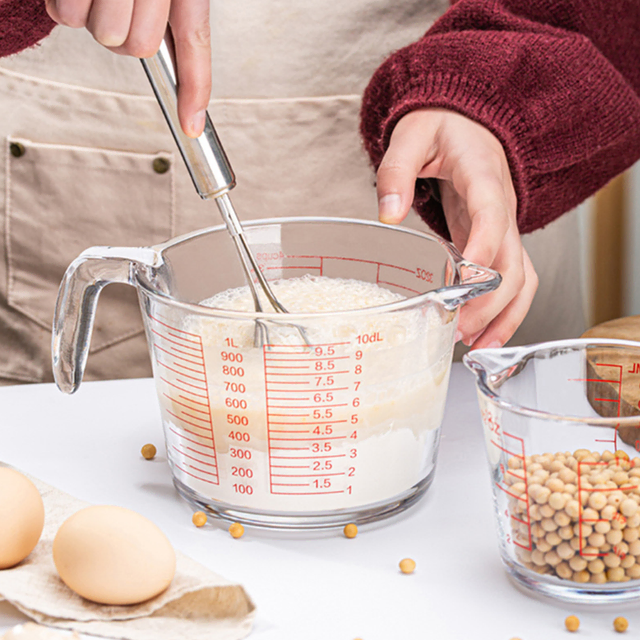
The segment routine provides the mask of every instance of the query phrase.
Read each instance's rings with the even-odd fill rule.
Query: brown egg
[[[169,586],[175,573],[176,557],[171,544],[162,531],[152,522],[136,512],[117,506],[91,506],[78,511],[62,524],[53,542],[53,559],[60,577],[66,585],[82,597],[101,604],[126,605],[139,603],[158,595]]]
[[[9,568],[16,565],[28,556],[35,547],[41,535],[44,524],[44,507],[42,499],[33,482],[20,473],[10,468],[0,467],[0,570]]]

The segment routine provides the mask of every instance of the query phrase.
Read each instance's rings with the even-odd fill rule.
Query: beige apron
[[[86,32],[57,27],[41,46],[0,61],[0,131],[4,147],[0,156],[0,226],[5,236],[0,248],[0,382],[40,382],[52,380],[50,360],[51,323],[58,286],[66,267],[82,250],[93,245],[149,245],[220,221],[214,204],[198,199],[138,61],[104,51]],[[375,181],[357,134],[360,96],[374,70],[390,52],[419,38],[447,5],[446,0],[348,0],[341,2],[262,0],[212,0],[213,98],[209,110],[238,178],[233,201],[242,219],[288,215],[333,215],[376,219]],[[562,226],[575,238],[575,220],[567,217],[531,239],[542,283],[532,316],[521,330],[527,341],[579,334],[584,327],[579,291],[577,245],[548,249],[560,237],[553,226]],[[150,365],[135,293],[130,287],[115,285],[105,288],[99,304],[85,379],[150,376]],[[414,213],[407,225],[425,228]]]

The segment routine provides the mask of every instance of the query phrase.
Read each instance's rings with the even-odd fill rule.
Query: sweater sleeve
[[[0,58],[17,53],[37,43],[50,34],[56,24],[49,16],[46,11],[44,0],[0,0]]]
[[[486,126],[502,143],[509,163],[518,201],[518,224],[522,234],[543,227],[587,198],[640,158],[640,1],[630,0],[458,0],[419,41],[392,54],[375,73],[364,93],[361,115],[361,135],[375,169],[379,166],[397,121],[410,111],[425,107],[442,107],[456,111]],[[425,180],[417,180],[414,208],[435,231],[449,238],[442,209]]]

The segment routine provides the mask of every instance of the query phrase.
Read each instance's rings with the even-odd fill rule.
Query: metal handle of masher
[[[251,273],[247,271],[246,259],[249,263],[263,291],[276,311],[286,313],[286,310],[275,297],[255,260],[244,235],[242,226],[233,207],[228,193],[236,184],[235,175],[207,112],[204,131],[198,138],[191,138],[185,134],[179,122],[177,104],[177,78],[169,47],[165,38],[156,54],[152,58],[141,59],[142,64],[197,191],[201,198],[206,199],[214,198],[229,232],[240,252],[243,266],[251,283]],[[258,311],[263,311],[255,291],[250,287]]]

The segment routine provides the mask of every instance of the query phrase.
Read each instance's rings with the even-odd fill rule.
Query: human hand
[[[115,53],[143,58],[151,57],[157,52],[169,24],[174,39],[177,71],[180,82],[178,86],[178,113],[181,125],[187,136],[196,137],[202,133],[205,122],[205,114],[211,91],[211,56],[209,14],[209,0],[45,0],[47,10],[54,22],[74,28],[86,28],[99,43]]]
[[[497,290],[470,301],[461,310],[456,339],[476,348],[502,346],[509,340],[528,312],[538,285],[538,277],[520,239],[516,219],[517,202],[505,153],[498,139],[483,126],[455,112],[437,108],[415,110],[404,116],[394,128],[389,145],[377,172],[377,186],[380,221],[392,224],[400,223],[408,213],[413,201],[416,178],[437,178],[447,224],[453,243],[469,261],[495,269],[502,275],[502,283]]]

